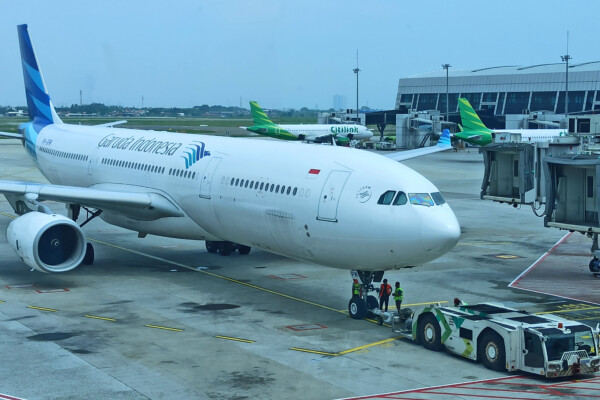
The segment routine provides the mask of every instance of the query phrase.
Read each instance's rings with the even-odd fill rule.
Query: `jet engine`
[[[65,216],[54,214],[47,214],[39,212],[29,212],[13,220],[8,226],[6,234],[9,243],[25,264],[41,272],[66,272],[78,267],[82,262],[86,253],[86,238],[79,225]]]

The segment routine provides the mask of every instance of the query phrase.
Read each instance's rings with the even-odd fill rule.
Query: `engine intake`
[[[8,226],[6,234],[9,243],[25,264],[41,272],[67,272],[77,267],[81,264],[86,252],[86,238],[80,227],[73,221],[65,216],[54,214],[46,214],[38,212],[30,212],[13,220]]]

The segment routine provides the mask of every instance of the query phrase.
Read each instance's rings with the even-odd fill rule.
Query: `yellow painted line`
[[[576,308],[559,310],[542,312],[534,313],[537,315],[547,314],[566,313],[577,312],[591,310],[595,310],[600,309],[600,307],[587,307],[585,308]]]
[[[32,306],[28,306],[28,308],[35,309],[43,311],[56,312],[60,310],[47,308],[42,307]]]
[[[265,292],[292,300],[300,302],[325,309],[327,310],[346,314],[348,310],[342,310],[342,311],[320,304],[293,296],[278,292],[255,285],[228,277],[210,272],[205,270],[198,270],[197,268],[145,253],[129,249],[109,243],[94,239],[87,238],[88,240],[122,250],[166,263],[184,268],[207,275],[241,285]]]
[[[17,217],[11,214],[6,213],[2,212],[0,212],[0,216],[1,215],[14,219],[18,218]]]
[[[394,341],[400,339],[400,337],[396,337],[394,338],[386,339],[384,340],[369,344],[361,346],[347,350],[340,352],[339,355],[343,355],[347,354],[364,349],[376,346]]]
[[[315,350],[293,347],[289,349],[291,350],[310,353],[336,357],[344,355],[361,350],[372,347],[387,343],[400,339],[400,336],[395,338],[391,338],[361,346],[342,351],[335,353],[326,352]]]
[[[6,301],[0,300],[0,303],[4,303]]]
[[[84,317],[88,318],[104,320],[109,321],[117,321],[117,320],[112,318],[104,317],[89,315],[84,315]]]
[[[293,347],[289,349],[291,350],[315,354],[317,354],[329,356],[338,356],[341,354],[339,353],[331,353],[314,350],[299,348]]]
[[[146,327],[158,329],[167,330],[172,331],[181,332],[184,330],[180,329],[167,327],[162,326],[150,325],[145,325]]]
[[[235,341],[247,343],[255,343],[255,341],[253,340],[244,339],[231,337],[226,336],[216,335],[215,338],[216,338]]]

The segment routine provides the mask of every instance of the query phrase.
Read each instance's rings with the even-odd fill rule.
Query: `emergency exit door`
[[[326,181],[320,196],[317,219],[324,221],[337,222],[337,213],[340,197],[345,184],[350,174],[348,171],[332,171],[329,175]]]

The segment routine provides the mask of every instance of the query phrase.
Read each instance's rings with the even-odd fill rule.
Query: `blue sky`
[[[0,105],[25,105],[16,24],[27,23],[54,105],[66,106],[79,102],[79,89],[83,90],[83,101],[139,107],[143,95],[145,107],[189,107],[202,104],[236,106],[255,99],[266,108],[332,107],[334,94],[346,95],[348,108],[355,106],[356,80],[354,72],[358,48],[360,73],[360,106],[393,109],[399,78],[441,69],[441,64],[448,63],[458,70],[499,65],[526,65],[557,62],[566,52],[566,32],[570,37],[569,52],[574,63],[600,60],[597,21],[600,14],[600,1],[489,1],[445,0],[425,1],[380,0],[366,1],[291,0],[141,1],[88,0],[20,1],[0,0]]]

